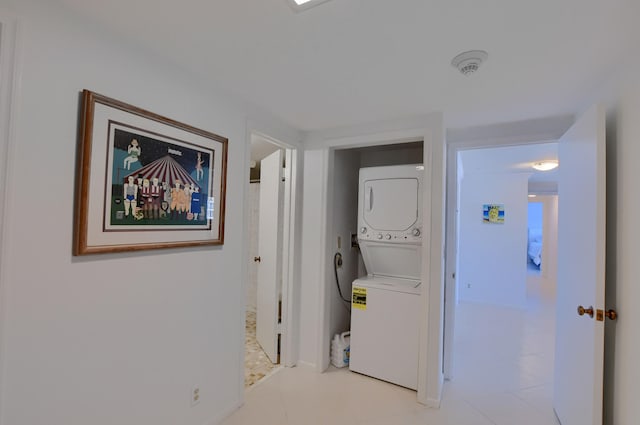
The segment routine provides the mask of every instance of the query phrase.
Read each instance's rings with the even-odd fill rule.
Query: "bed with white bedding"
[[[536,266],[540,266],[541,262],[542,246],[542,229],[534,228],[529,228],[528,235],[528,246],[527,251],[528,257]]]

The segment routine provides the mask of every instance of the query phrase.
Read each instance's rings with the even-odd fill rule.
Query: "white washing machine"
[[[419,320],[421,288],[422,217],[423,167],[418,164],[409,165],[365,168],[360,169],[358,213],[358,239],[368,275],[353,282],[352,293],[350,370],[413,389],[417,389],[418,354],[419,344]]]
[[[412,389],[417,389],[417,381],[419,338],[420,282],[400,279],[372,277],[368,276],[353,282],[353,297],[351,319],[350,361],[349,366],[351,370]]]

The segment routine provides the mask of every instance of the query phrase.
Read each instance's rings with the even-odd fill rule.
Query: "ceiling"
[[[585,107],[593,93],[628,50],[636,51],[639,31],[633,28],[640,11],[640,1],[628,0],[332,0],[296,14],[284,0],[51,0],[59,3],[91,24],[121,35],[129,43],[154,52],[209,82],[211,86],[265,109],[295,128],[310,131],[444,111],[447,127],[464,127],[575,113]],[[489,60],[472,76],[464,76],[451,66],[451,59],[460,52],[479,48],[489,53]]]
[[[251,134],[251,148],[250,157],[251,161],[255,161],[257,163],[272,153],[281,148],[265,138],[255,134]]]
[[[551,171],[537,171],[531,167],[534,162],[540,162],[546,160],[558,160],[558,143],[545,143],[543,144],[531,144],[515,146],[494,148],[464,150],[459,153],[464,175],[479,173],[531,173],[529,180],[530,185],[537,188],[544,187],[548,183],[557,188],[557,183],[559,167]]]
[[[559,167],[551,171],[536,171],[530,166],[535,162],[539,162],[547,160],[558,160],[558,143],[544,143],[542,144],[529,144],[496,148],[474,149],[460,151],[459,158],[463,176],[479,173],[499,173],[503,174],[522,173],[530,173],[529,182],[529,193],[536,194],[547,194],[558,193],[558,177]]]

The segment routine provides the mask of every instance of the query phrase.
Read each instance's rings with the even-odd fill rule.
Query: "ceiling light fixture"
[[[528,194],[528,197],[530,198],[534,198],[538,195],[532,194]]]
[[[300,11],[305,10],[318,5],[327,1],[329,0],[287,0],[291,7],[296,11]]]
[[[545,160],[547,161],[536,162],[532,164],[532,168],[539,171],[549,171],[554,169],[558,167],[559,165],[558,161],[554,160]]]
[[[485,51],[479,50],[472,50],[460,54],[453,58],[451,64],[456,68],[464,75],[469,75],[477,71],[482,63],[487,60],[489,54]]]

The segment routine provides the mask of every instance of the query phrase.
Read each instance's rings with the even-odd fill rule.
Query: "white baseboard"
[[[435,409],[439,409],[441,404],[441,399],[427,399],[425,406]]]
[[[244,401],[240,401],[237,405],[225,410],[219,415],[214,419],[205,423],[205,424],[202,425],[218,425],[228,418],[240,408],[244,405]]]
[[[317,366],[316,363],[307,362],[305,361],[299,360],[297,364],[298,367],[311,369],[316,370]]]

